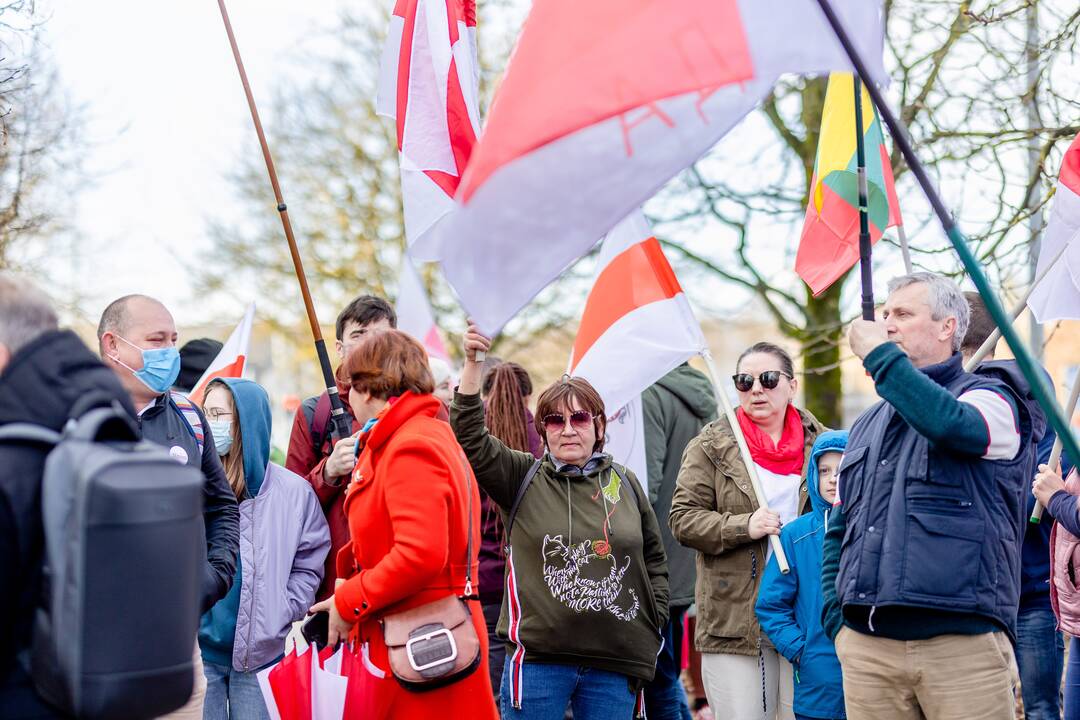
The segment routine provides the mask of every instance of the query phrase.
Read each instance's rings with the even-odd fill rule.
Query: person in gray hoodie
[[[705,425],[717,418],[717,404],[712,386],[706,376],[686,363],[682,363],[642,393],[649,499],[657,518],[668,518],[684,449],[697,436]],[[683,640],[683,619],[694,599],[696,575],[694,550],[683,546],[675,540],[667,522],[661,522],[660,529],[668,564],[670,594],[668,621],[663,629],[664,645],[658,657],[655,678],[645,687],[645,700],[648,718],[660,720],[690,720],[690,712],[680,678]]]
[[[217,378],[208,385],[203,407],[230,484],[240,504],[240,550],[235,579],[228,594],[210,609],[201,619],[199,639],[208,684],[204,707],[204,720],[262,720],[269,717],[255,673],[281,657],[285,638],[293,622],[303,617],[313,601],[323,574],[324,560],[331,544],[328,526],[314,491],[303,478],[269,461],[271,429],[270,405],[265,389],[250,380]]]

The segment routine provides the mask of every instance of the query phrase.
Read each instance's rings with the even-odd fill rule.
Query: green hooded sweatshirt
[[[609,455],[596,456],[582,469],[557,467],[550,455],[545,455],[521,502],[510,533],[505,576],[505,593],[496,635],[506,641],[512,663],[531,662],[579,665],[620,673],[641,681],[652,680],[661,643],[660,632],[668,616],[667,568],[659,525],[644,491],[633,474],[620,467],[613,470]],[[486,431],[480,395],[457,394],[450,408],[450,422],[482,488],[501,509],[504,522],[518,490],[536,459],[530,454],[509,449]]]

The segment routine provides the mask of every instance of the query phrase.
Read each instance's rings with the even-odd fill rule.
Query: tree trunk
[[[843,281],[838,281],[818,298],[814,298],[810,290],[806,289],[807,330],[801,341],[804,373],[803,389],[806,408],[827,427],[839,428],[844,426],[842,398],[842,376],[840,364],[841,346],[844,341],[840,302]]]

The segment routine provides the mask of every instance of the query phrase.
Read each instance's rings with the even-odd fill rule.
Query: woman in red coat
[[[337,556],[338,585],[333,597],[314,606],[311,611],[329,611],[329,643],[346,638],[368,644],[371,663],[386,673],[386,680],[378,682],[374,704],[382,718],[457,717],[485,720],[497,718],[487,667],[487,638],[480,602],[466,601],[481,647],[481,662],[471,674],[445,687],[421,693],[406,690],[392,678],[380,621],[387,615],[407,610],[453,595],[465,596],[469,495],[471,499],[473,544],[470,562],[475,583],[480,536],[480,501],[475,478],[448,424],[435,418],[442,405],[432,394],[433,382],[424,350],[411,336],[392,330],[371,337],[355,348],[346,361],[352,384],[348,400],[361,427],[357,443],[361,450],[344,505],[352,540]]]

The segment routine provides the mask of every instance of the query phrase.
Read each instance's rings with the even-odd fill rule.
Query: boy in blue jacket
[[[785,525],[780,533],[780,540],[790,566],[790,574],[782,575],[775,557],[771,557],[765,569],[755,608],[761,627],[778,650],[794,667],[794,710],[797,720],[843,720],[845,713],[841,667],[832,643],[820,623],[823,603],[821,584],[822,548],[830,510],[836,496],[837,472],[848,437],[847,431],[830,431],[819,436],[813,446],[807,470],[807,489],[812,502],[812,511]]]

